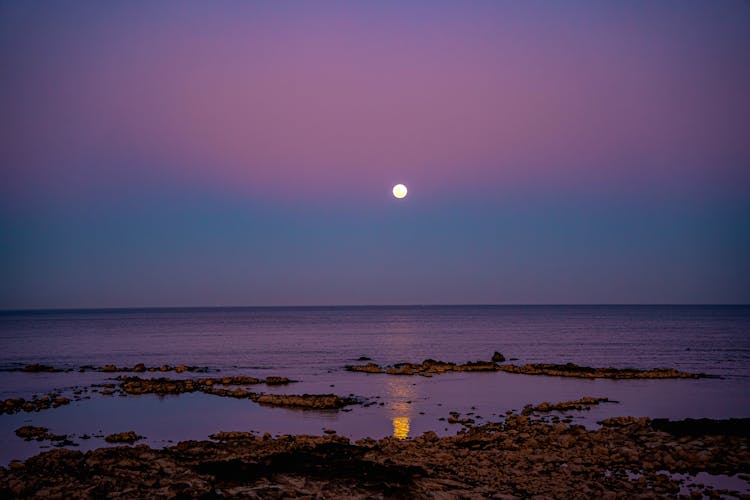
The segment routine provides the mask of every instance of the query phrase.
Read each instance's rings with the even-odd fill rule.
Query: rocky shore
[[[341,436],[258,436],[245,432],[223,432],[212,436],[216,441],[187,441],[159,451],[144,445],[104,448],[86,452],[62,449],[49,451],[0,469],[0,497],[40,497],[91,498],[115,495],[122,498],[238,496],[252,498],[300,496],[331,498],[349,497],[376,498],[412,496],[522,498],[537,496],[564,498],[609,498],[677,496],[680,491],[694,498],[730,495],[745,499],[749,496],[681,479],[675,473],[748,474],[750,470],[750,419],[711,422],[709,433],[703,433],[700,426],[671,423],[682,429],[676,433],[650,419],[626,417],[612,420],[598,430],[588,430],[579,425],[553,424],[513,414],[503,421],[464,429],[455,436],[440,438],[430,431],[414,439],[365,439],[353,443]]]
[[[417,375],[430,377],[436,374],[451,372],[494,372],[498,371],[517,374],[588,378],[629,379],[701,378],[709,375],[682,372],[672,368],[657,368],[644,370],[631,368],[597,368],[577,365],[572,363],[560,364],[544,363],[519,365],[509,364],[501,364],[506,358],[501,354],[495,351],[491,361],[478,361],[461,364],[427,359],[420,363],[399,363],[389,366],[382,366],[372,362],[362,365],[348,365],[344,368],[348,371],[379,374],[398,375]]]

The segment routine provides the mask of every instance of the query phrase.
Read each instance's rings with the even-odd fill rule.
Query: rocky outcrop
[[[520,365],[506,364],[498,364],[506,359],[501,353],[495,351],[490,362],[480,361],[459,364],[428,359],[420,363],[398,363],[391,366],[380,366],[374,363],[368,363],[364,365],[346,365],[345,370],[354,372],[375,373],[385,373],[391,375],[417,375],[428,376],[449,372],[502,371],[508,373],[531,375],[539,375],[586,378],[633,379],[699,378],[708,376],[704,374],[695,374],[683,372],[670,368],[659,368],[644,370],[629,368],[596,368],[577,365],[572,363],[560,364],[545,363]]]
[[[357,404],[360,402],[353,398],[345,398],[332,394],[324,394],[320,395],[314,394],[293,395],[273,394],[259,394],[250,398],[262,405],[270,406],[311,409],[338,409],[348,405]]]
[[[306,409],[337,409],[349,405],[361,403],[358,399],[341,397],[333,394],[304,394],[300,395],[256,393],[239,387],[226,388],[230,386],[245,386],[258,384],[277,385],[288,384],[294,381],[284,377],[269,377],[265,379],[259,379],[252,377],[240,376],[183,380],[162,378],[146,379],[135,376],[131,377],[119,376],[120,388],[123,393],[131,395],[152,394],[166,395],[190,392],[201,392],[218,396],[252,400],[262,405]]]
[[[210,378],[192,379],[146,378],[135,376],[118,376],[117,378],[120,382],[119,387],[125,394],[136,395],[152,393],[162,395],[177,394],[193,392],[203,392],[220,396],[237,397],[248,397],[249,392],[242,390],[227,390],[219,386],[244,386],[260,384],[276,385],[293,383],[293,381],[285,377],[270,377],[263,379],[246,376],[237,376]]]
[[[255,439],[255,435],[253,433],[242,431],[231,431],[229,432],[220,432],[210,435],[209,438],[219,441],[244,440],[251,440]]]
[[[750,438],[742,435],[722,434],[680,438],[652,427],[649,419],[625,419],[628,425],[608,426],[590,431],[579,425],[549,424],[523,416],[510,416],[503,422],[475,426],[450,437],[439,438],[433,431],[413,439],[365,439],[352,443],[340,436],[256,436],[250,433],[220,433],[213,436],[217,441],[187,441],[159,451],[146,446],[104,448],[83,453],[69,450],[49,451],[0,471],[0,496],[13,498],[34,496],[92,498],[122,496],[137,498],[170,497],[290,497],[339,498],[349,497],[530,498],[677,497],[682,486],[687,497],[742,496],[733,492],[679,479],[669,473],[747,474],[750,462]]]
[[[505,356],[501,354],[502,353],[495,351],[492,356],[491,361],[494,363],[500,363],[505,361]]]
[[[656,379],[679,378],[702,378],[708,375],[682,372],[672,368],[658,368],[645,370],[629,368],[620,369],[616,368],[595,368],[577,365],[572,363],[561,364],[541,363],[540,364],[512,365],[500,365],[497,370],[512,373],[530,375],[539,375],[569,377],[586,378],[631,379]]]
[[[61,441],[67,439],[68,436],[63,434],[59,435],[50,433],[48,428],[28,425],[27,426],[23,426],[15,430],[15,435],[27,441],[35,440],[40,441],[50,440],[51,441]]]
[[[166,364],[158,367],[148,367],[143,363],[139,363],[131,367],[119,367],[112,364],[108,364],[100,367],[92,366],[83,366],[79,368],[79,372],[92,371],[96,371],[108,373],[125,372],[133,372],[137,373],[150,372],[177,372],[175,373],[190,372],[205,373],[209,371],[208,367],[189,366],[182,364],[176,365],[174,366]]]
[[[72,401],[68,398],[62,397],[55,393],[51,393],[42,397],[35,397],[29,400],[22,398],[12,398],[4,400],[0,400],[0,414],[6,413],[11,414],[23,411],[26,412],[32,412],[61,406],[69,404]]]
[[[144,437],[137,434],[133,431],[128,431],[126,432],[116,433],[108,435],[104,438],[106,442],[111,443],[126,443],[131,444],[139,440],[144,439]]]
[[[350,365],[346,366],[346,370],[351,371],[369,373],[383,373],[386,371],[378,365],[374,363],[368,363],[364,365]]]
[[[577,400],[555,403],[543,402],[536,406],[530,405],[525,406],[521,413],[524,415],[528,415],[537,412],[568,411],[573,410],[590,410],[592,406],[598,405],[603,402],[607,402],[611,401],[607,398],[584,397]]]
[[[497,371],[497,365],[492,362],[487,362],[479,361],[460,364],[438,361],[431,359],[427,359],[418,364],[412,363],[398,363],[394,365],[386,367],[382,367],[374,363],[369,363],[365,365],[349,365],[344,368],[348,371],[371,373],[385,373],[391,375],[418,375],[429,376],[449,372],[478,371]]]

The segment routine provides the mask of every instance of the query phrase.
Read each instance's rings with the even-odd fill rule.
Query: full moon
[[[398,184],[394,186],[392,191],[395,198],[401,199],[405,197],[406,196],[408,191],[405,185],[403,184]]]

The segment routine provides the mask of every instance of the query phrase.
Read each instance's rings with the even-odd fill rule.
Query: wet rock
[[[632,379],[655,379],[678,378],[701,378],[708,375],[683,372],[670,368],[659,368],[644,370],[627,368],[623,369],[613,368],[595,368],[577,365],[573,363],[561,364],[539,363],[540,364],[512,365],[502,365],[497,368],[501,371],[518,374],[587,378]]]
[[[106,442],[111,443],[124,443],[131,444],[139,440],[144,439],[144,437],[137,434],[133,431],[128,431],[126,432],[116,433],[108,435],[104,438]]]
[[[384,373],[384,371],[381,367],[374,363],[369,363],[365,365],[348,365],[344,368],[349,371],[371,373]]]
[[[208,436],[212,439],[219,441],[242,440],[252,440],[256,438],[254,434],[250,432],[236,431],[229,432],[219,432]]]
[[[218,396],[252,400],[260,404],[268,406],[281,406],[305,409],[337,409],[349,405],[361,403],[358,399],[341,397],[331,394],[310,394],[296,395],[255,393],[241,388],[228,389],[220,386],[247,385],[265,383],[271,385],[280,385],[294,382],[286,377],[269,377],[263,380],[252,377],[241,376],[200,379],[176,379],[158,378],[146,379],[134,376],[130,377],[119,376],[120,388],[124,393],[132,395],[150,394],[150,393],[162,395],[195,392],[201,392]]]
[[[618,427],[637,426],[642,427],[648,424],[650,419],[647,417],[636,417],[629,416],[625,417],[615,417],[607,418],[597,423],[605,427]]]
[[[555,403],[544,402],[536,406],[528,405],[522,410],[522,415],[528,415],[534,412],[569,411],[570,410],[589,410],[592,406],[597,405],[603,402],[609,402],[609,398],[584,397],[577,400]]]
[[[51,408],[55,408],[71,403],[70,399],[53,394],[42,397],[34,396],[30,401],[23,398],[12,398],[4,400],[0,400],[0,414],[6,413],[11,414],[19,412],[33,412]]]
[[[480,361],[470,362],[459,365],[454,363],[438,361],[431,359],[427,359],[420,363],[399,363],[386,367],[382,367],[374,363],[369,363],[365,365],[349,365],[344,368],[349,371],[371,373],[385,373],[391,375],[419,375],[429,377],[435,374],[457,371],[496,371],[498,366],[493,363]]]
[[[266,385],[285,385],[293,382],[293,381],[286,377],[272,376],[268,376],[264,381]]]
[[[366,356],[359,356],[361,357],[357,358],[357,361],[371,361],[371,358]]]
[[[254,377],[239,376],[216,378],[192,379],[146,378],[135,376],[119,376],[120,387],[125,393],[135,395],[153,393],[162,395],[195,392],[205,392],[218,395],[228,395],[227,391],[214,388],[215,385],[252,385],[264,382]],[[276,384],[293,382],[283,377],[270,377],[277,380]]]
[[[643,419],[619,417],[616,421],[628,424],[592,430],[560,423],[552,425],[520,415],[509,415],[505,422],[480,425],[465,429],[457,435],[441,438],[430,432],[413,440],[383,439],[363,439],[354,444],[337,435],[257,437],[249,433],[217,433],[211,441],[186,441],[165,449],[152,449],[147,446],[105,448],[83,453],[63,450],[44,453],[0,471],[0,497],[52,496],[57,497],[210,497],[234,494],[254,497],[373,498],[533,498],[630,498],[678,495],[681,484],[666,472],[687,471],[734,475],[747,474],[750,461],[750,438],[744,435],[722,434],[683,438],[641,424]],[[700,493],[711,498],[741,495],[700,485]]]
[[[709,376],[705,374],[695,374],[683,372],[670,368],[657,368],[648,370],[608,368],[596,368],[577,365],[572,363],[562,364],[551,364],[547,363],[519,365],[506,364],[500,366],[496,360],[505,359],[501,353],[495,352],[492,357],[492,361],[477,361],[458,364],[427,359],[420,363],[397,363],[391,366],[382,367],[374,363],[368,363],[364,365],[348,365],[344,368],[348,371],[371,373],[385,373],[391,375],[414,375],[431,376],[435,374],[450,372],[498,371],[517,374],[589,378],[632,379],[701,378]]]
[[[750,457],[749,437],[741,435],[708,435],[695,439],[683,439],[644,425],[627,425],[588,430],[580,426],[553,425],[512,414],[503,422],[471,427],[454,436],[441,438],[430,432],[414,440],[364,439],[352,444],[341,436],[287,436],[259,438],[249,433],[219,433],[211,437],[218,441],[188,441],[160,451],[144,446],[99,449],[87,453],[71,452],[60,455],[43,453],[0,474],[0,496],[58,496],[118,496],[145,497],[167,496],[196,497],[233,494],[254,496],[339,498],[343,497],[530,498],[604,498],[677,495],[680,484],[662,471],[709,470],[724,474],[746,473]],[[732,496],[732,492],[720,492],[703,485],[700,492],[710,497]],[[631,417],[618,419],[622,422],[642,422]],[[632,480],[628,474],[636,474],[642,479]]]
[[[274,394],[260,394],[253,397],[256,402],[262,405],[311,409],[337,409],[345,406],[359,403],[358,400],[351,398],[345,398],[332,394],[310,394],[296,395]]]
[[[31,364],[27,365],[20,369],[20,371],[25,372],[33,373],[44,372],[53,373],[58,372],[62,372],[63,370],[55,368],[51,366],[42,364]]]
[[[41,441],[42,440],[47,439],[49,429],[45,427],[39,427],[28,425],[27,426],[23,426],[15,430],[16,436],[20,437],[28,441],[34,439]]]

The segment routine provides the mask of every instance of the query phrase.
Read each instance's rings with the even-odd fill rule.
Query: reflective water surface
[[[592,425],[606,416],[629,415],[678,418],[693,417],[750,417],[750,307],[681,306],[587,306],[463,307],[196,309],[0,313],[0,398],[21,397],[111,381],[112,373],[22,373],[10,370],[31,363],[42,363],[68,369],[86,365],[180,364],[207,366],[228,374],[283,375],[300,381],[285,387],[255,387],[266,392],[355,394],[374,404],[337,411],[315,412],[261,407],[249,401],[206,395],[115,397],[98,395],[57,409],[0,416],[0,463],[36,454],[45,443],[25,442],[14,435],[12,430],[27,424],[47,426],[54,433],[71,434],[81,450],[106,445],[100,436],[82,440],[78,436],[133,430],[147,437],[146,442],[160,447],[183,439],[202,439],[220,430],[249,430],[261,433],[319,433],[328,428],[353,438],[392,436],[405,439],[431,430],[443,435],[455,433],[461,426],[446,423],[452,410],[481,422],[498,419],[506,410],[522,408],[524,404],[575,399],[585,396],[608,397],[619,402],[603,404],[587,412],[572,412],[577,422]],[[663,366],[717,375],[722,378],[691,380],[591,380],[492,373],[451,373],[430,378],[345,372],[343,367],[366,355],[378,364],[434,359],[459,362],[488,358],[497,350],[519,362],[574,362],[582,365],[649,368]]]

